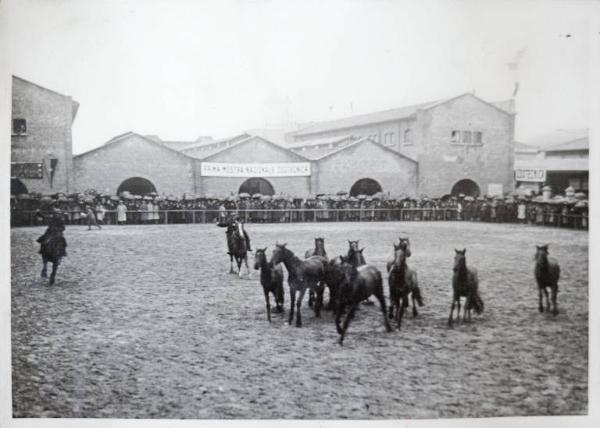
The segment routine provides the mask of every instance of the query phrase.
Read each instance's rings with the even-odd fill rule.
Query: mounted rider
[[[245,230],[243,221],[237,212],[232,213],[227,213],[222,216],[220,215],[216,226],[223,227],[230,227],[228,226],[234,227],[238,224],[240,225],[246,245],[248,251],[253,251],[251,247],[250,240],[249,236]]]
[[[42,254],[44,249],[53,238],[57,238],[62,240],[64,245],[65,251],[61,256],[66,256],[66,241],[63,235],[65,229],[64,216],[62,212],[59,208],[55,207],[48,212],[44,212],[38,209],[35,216],[48,221],[48,226],[44,234],[39,237],[36,242],[40,243],[40,248],[39,253]]]

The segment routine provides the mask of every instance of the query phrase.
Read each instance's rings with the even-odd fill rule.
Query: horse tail
[[[421,294],[420,289],[417,285],[413,291],[413,294],[419,306],[424,306],[424,303]]]

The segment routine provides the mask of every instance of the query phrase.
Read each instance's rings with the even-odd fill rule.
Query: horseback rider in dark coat
[[[64,244],[64,249],[67,246],[66,241],[63,235],[64,229],[65,231],[64,217],[61,210],[55,207],[50,214],[43,214],[39,209],[35,216],[45,219],[48,219],[48,226],[45,232],[35,241],[41,244],[39,252],[41,255],[43,251],[42,251],[52,238],[56,237],[62,240]],[[63,256],[67,255],[65,249]]]
[[[235,223],[239,223],[242,225],[241,230],[242,228],[244,238],[246,243],[247,251],[253,251],[250,243],[250,239],[243,225],[243,222],[238,214],[233,215],[228,215],[224,222],[222,218],[221,220],[217,222],[217,226],[222,227],[226,227],[235,225]]]

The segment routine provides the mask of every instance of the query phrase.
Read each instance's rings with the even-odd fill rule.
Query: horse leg
[[[412,304],[413,310],[413,317],[415,317],[419,314],[418,313],[415,302],[416,300],[415,294],[413,290],[413,293],[411,293]]]
[[[448,326],[450,326],[451,327],[453,323],[453,313],[455,305],[456,297],[453,297],[452,303],[451,306],[451,310],[448,321]]]
[[[400,303],[398,312],[397,321],[397,327],[399,331],[401,327],[401,323],[404,312],[405,306],[408,306],[407,301],[407,296],[403,296]]]
[[[316,288],[316,294],[315,311],[315,315],[316,317],[320,317],[321,308],[323,307],[323,302],[324,286],[325,285],[320,282],[318,282]]]
[[[234,258],[232,254],[230,253],[229,252],[230,260],[230,272],[228,273],[233,274],[234,274],[233,261]]]
[[[249,270],[247,256],[246,254],[244,257],[244,263],[246,267],[247,271],[248,279],[251,279],[251,271]]]
[[[301,313],[301,306],[303,297],[306,291],[306,288],[302,288],[299,292],[299,295],[296,304],[296,312],[297,310],[296,317],[296,327],[300,327],[302,326]]]
[[[290,313],[288,321],[288,324],[291,325],[293,320],[294,314],[294,308],[295,304],[296,296],[295,288],[291,285],[290,286]]]
[[[47,278],[47,264],[48,262],[44,257],[43,262],[43,268],[41,272],[41,277],[43,278]]]
[[[541,313],[544,311],[543,304],[542,287],[538,286],[539,296],[539,312]]]
[[[342,327],[342,330],[340,340],[340,345],[344,345],[343,344],[344,337],[349,325],[355,314],[357,307],[357,303],[353,303],[351,308],[346,318]]]
[[[456,299],[458,311],[457,312],[457,321],[461,320],[460,319],[460,315],[461,305],[460,294],[457,299]]]
[[[55,280],[55,278],[59,262],[53,262],[52,265],[52,271],[50,277],[49,284],[52,285],[54,284]]]
[[[336,327],[338,334],[342,335],[342,329],[340,323],[341,318],[344,308],[344,304],[340,302],[338,302],[336,309],[336,315],[335,319]]]
[[[375,295],[378,301],[379,301],[380,307],[383,317],[385,327],[387,332],[391,332],[392,330],[391,326],[390,326],[387,315],[385,299],[383,292],[383,290],[379,291],[375,294]]]
[[[549,295],[548,291],[546,287],[545,286],[543,290],[545,295],[546,301],[546,312],[550,312],[550,304]]]
[[[557,303],[557,297],[558,287],[556,284],[551,290],[552,294],[553,312],[554,316],[558,314]]]
[[[311,308],[314,306],[315,296],[315,294],[313,290],[309,290],[308,306]]]
[[[270,303],[269,290],[265,287],[263,287],[263,289],[265,297],[267,314],[268,321],[271,322],[271,314]]]

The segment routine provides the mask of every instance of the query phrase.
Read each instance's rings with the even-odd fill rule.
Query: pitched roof
[[[131,131],[127,132],[114,137],[102,145],[83,153],[73,156],[74,158],[78,158],[106,148],[116,143],[123,141],[132,136],[136,136],[148,143],[162,148],[171,152],[175,153],[188,159],[194,159],[194,158],[180,151],[142,135]]]
[[[417,163],[416,160],[408,156],[397,151],[377,143],[371,139],[367,137],[356,140],[350,143],[337,148],[324,150],[319,153],[315,153],[314,156],[310,155],[310,160],[318,161],[353,147],[357,146],[361,144],[372,144],[383,150],[387,151],[395,155],[406,159],[415,163]]]
[[[466,96],[471,96],[506,114],[514,114],[507,107],[511,105],[511,100],[493,103],[484,100],[470,93],[464,93],[454,97],[422,103],[381,111],[365,114],[346,117],[328,121],[318,122],[289,134],[293,136],[300,135],[309,135],[334,130],[348,129],[365,125],[376,123],[380,123],[410,118],[415,115],[418,110],[432,108],[450,101]]]
[[[43,90],[62,97],[66,98],[70,98],[72,102],[72,121],[74,121],[78,111],[80,105],[78,101],[73,100],[71,96],[65,95],[54,90],[45,87],[25,79],[15,75],[12,75],[12,78],[19,80],[29,85],[31,85]]]
[[[544,150],[547,152],[575,151],[589,150],[589,139],[586,135],[586,137],[580,138],[570,141],[546,147]]]
[[[358,138],[351,135],[347,135],[343,136],[339,136],[322,138],[314,139],[303,141],[289,142],[286,146],[291,149],[299,149],[303,147],[310,147],[314,146],[327,145],[341,142],[345,140],[352,139],[350,140],[355,140]]]
[[[233,142],[242,140],[247,138],[251,136],[250,134],[246,133],[243,133],[232,136],[215,140],[210,139],[210,140],[204,137],[200,137],[196,142],[194,142],[187,146],[181,149],[183,152],[201,147],[214,145],[217,146],[221,143],[228,142]]]
[[[300,159],[306,161],[310,159],[285,147],[268,140],[262,137],[258,136],[250,136],[240,141],[238,141],[226,147],[221,148],[218,150],[204,156],[200,157],[199,159],[205,160],[216,155],[236,148],[253,140],[257,139],[262,141],[276,148],[277,149],[282,150]]]
[[[558,146],[562,144],[569,143],[577,140],[588,139],[588,129],[558,129],[552,131],[546,132],[527,139],[526,144],[537,146],[543,149],[550,147]]]

